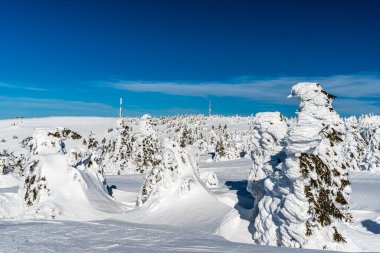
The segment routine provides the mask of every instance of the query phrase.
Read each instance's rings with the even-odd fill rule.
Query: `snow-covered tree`
[[[300,98],[300,107],[298,111],[298,118],[290,125],[285,142],[284,150],[286,154],[285,162],[279,164],[270,176],[264,180],[264,195],[258,205],[259,212],[254,222],[255,231],[253,237],[259,244],[275,245],[291,247],[335,248],[338,243],[346,242],[339,229],[342,224],[351,220],[351,216],[348,210],[348,205],[350,189],[350,183],[348,179],[348,167],[343,151],[343,144],[345,133],[343,121],[331,106],[334,96],[324,91],[318,83],[300,83],[292,87],[292,97]]]
[[[87,149],[78,150],[71,148],[67,152],[65,142],[66,138],[56,134],[48,129],[38,129],[33,135],[29,145],[30,149],[29,158],[26,165],[22,184],[19,190],[19,196],[23,199],[24,207],[23,215],[53,219],[59,215],[71,215],[75,213],[80,216],[90,214],[82,213],[87,211],[92,210],[96,207],[98,202],[106,203],[112,209],[117,210],[110,196],[98,154],[98,150],[95,150],[93,144]],[[90,137],[88,143],[94,143],[94,138]]]
[[[28,207],[33,205],[39,202],[41,196],[45,196],[49,194],[49,189],[47,189],[46,178],[45,176],[41,175],[40,156],[45,155],[51,155],[62,154],[66,153],[65,146],[63,139],[58,137],[47,130],[43,129],[37,129],[30,140],[28,141],[31,142],[27,145],[30,149],[29,158],[26,164],[24,175],[24,180],[22,188],[20,188],[20,192],[26,206]]]
[[[287,128],[287,124],[284,117],[278,112],[265,112],[256,114],[256,115],[253,121],[253,134],[256,141],[256,145],[251,152],[251,156],[253,163],[248,180],[248,185],[247,190],[251,193],[255,200],[253,211],[251,217],[253,221],[258,213],[258,204],[263,196],[264,190],[264,179],[270,175],[278,164],[284,161],[285,157],[283,150],[283,140],[286,134]]]
[[[10,153],[6,150],[3,150],[0,154],[0,174],[4,174],[13,173],[17,175],[22,175],[25,163],[25,158],[24,154],[15,154],[14,152]]]
[[[102,146],[102,162],[107,169],[107,172],[120,175],[132,170],[132,169],[135,164],[133,161],[133,146],[136,141],[132,134],[132,128],[126,124],[122,124],[114,133],[114,135],[109,139],[108,144],[106,140]]]
[[[363,158],[366,153],[368,147],[363,137],[360,132],[360,122],[355,116],[351,116],[344,121],[346,128],[346,134],[344,140],[344,151],[347,162],[350,170],[360,170],[360,164]]]
[[[380,171],[380,127],[373,135],[369,144],[368,151],[365,155],[364,159],[363,160],[360,164],[362,170],[371,171]]]
[[[168,192],[174,192],[180,195],[183,195],[192,190],[193,186],[198,182],[197,168],[197,164],[195,160],[196,155],[189,155],[189,149],[181,148],[179,144],[173,141],[165,140],[160,151],[163,158],[163,162],[152,169],[146,177],[137,200],[136,205],[137,207],[141,207],[148,201],[152,206],[160,199],[164,198]]]
[[[236,144],[235,139],[235,135],[231,132],[228,131],[228,129],[227,125],[222,125],[220,124],[216,127],[213,125],[211,129],[208,142],[210,147],[210,151],[214,151],[216,154],[216,159],[219,160],[229,160],[236,159],[240,157],[240,151],[242,150],[238,150]]]
[[[102,156],[102,161],[107,173],[114,174],[124,174],[149,172],[153,168],[160,164],[162,159],[159,151],[161,143],[157,137],[156,130],[154,129],[149,115],[145,115],[132,127],[132,123],[123,121],[119,122],[117,127],[108,141],[103,141],[101,149],[102,151],[101,158]]]

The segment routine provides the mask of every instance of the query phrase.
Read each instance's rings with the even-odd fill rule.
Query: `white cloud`
[[[43,92],[41,91],[45,91],[47,90],[37,87],[36,87],[25,85],[18,85],[2,82],[0,82],[0,87],[3,88],[14,89],[18,89],[34,91],[38,91]]]
[[[173,95],[194,96],[206,97],[209,96],[217,96],[222,97],[224,96],[250,98],[257,100],[276,101],[283,100],[290,91],[291,86],[298,82],[307,81],[320,83],[327,91],[341,97],[359,98],[362,97],[380,97],[380,76],[372,75],[339,75],[327,77],[288,77],[273,79],[255,79],[238,82],[217,82],[197,83],[175,82],[156,82],[134,81],[123,81],[108,83],[113,88],[138,92],[154,92]]]
[[[107,86],[117,89],[126,90],[134,92],[152,92],[172,95],[206,97],[211,96],[224,97],[237,97],[246,98],[261,102],[281,104],[286,104],[295,103],[295,100],[285,99],[289,93],[292,86],[296,83],[306,81],[320,83],[325,90],[337,96],[336,105],[337,109],[344,113],[350,114],[371,113],[380,113],[380,106],[378,102],[380,99],[380,74],[359,74],[357,75],[338,75],[323,77],[287,77],[272,79],[250,79],[246,77],[243,79],[237,79],[231,82],[209,82],[205,83],[177,82],[157,82],[135,81],[122,81],[107,83]]]

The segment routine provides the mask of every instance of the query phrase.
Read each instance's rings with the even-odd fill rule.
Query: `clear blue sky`
[[[170,1],[150,0],[123,1],[109,0],[99,1],[1,0],[0,8],[0,118],[19,116],[32,117],[59,115],[82,115],[117,116],[119,95],[124,98],[126,115],[134,116],[149,113],[155,115],[168,115],[186,113],[207,113],[208,99],[213,100],[213,111],[218,114],[238,114],[247,115],[261,111],[280,111],[287,115],[293,115],[298,103],[286,98],[293,83],[300,81],[318,81],[328,91],[339,97],[335,103],[338,112],[344,115],[367,113],[380,113],[380,1],[343,1],[325,0],[231,1],[183,0]]]

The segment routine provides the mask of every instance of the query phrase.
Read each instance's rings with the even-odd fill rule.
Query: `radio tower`
[[[120,102],[119,117],[122,118],[123,117],[123,113],[122,102],[122,97],[120,97]]]
[[[209,117],[211,117],[211,112],[212,112],[211,108],[212,104],[210,99],[209,101]]]

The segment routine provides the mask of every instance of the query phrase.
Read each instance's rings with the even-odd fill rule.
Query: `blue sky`
[[[118,97],[124,97],[126,115],[136,116],[148,113],[158,116],[178,114],[207,113],[208,99],[213,100],[213,111],[218,114],[236,114],[247,115],[261,111],[280,111],[291,117],[297,108],[297,102],[286,98],[293,84],[300,81],[318,81],[327,91],[339,96],[334,104],[338,112],[345,116],[353,114],[372,113],[380,114],[380,17],[380,1],[302,1],[298,0],[286,1],[209,1],[205,0],[149,1],[140,0],[132,1],[96,1],[2,0],[0,6],[0,118],[20,116],[33,117],[66,115],[116,116],[118,112]]]

